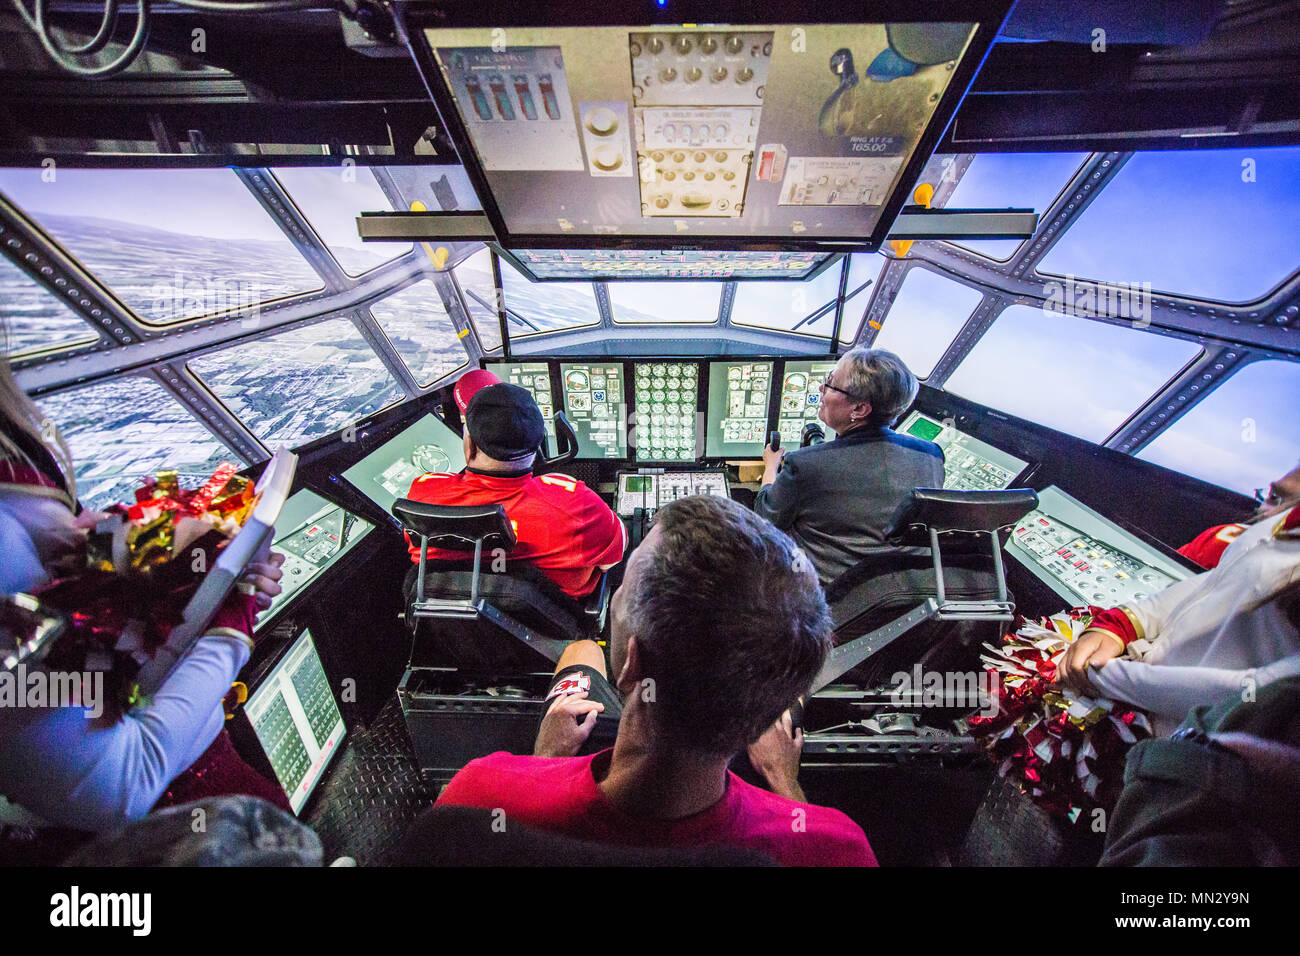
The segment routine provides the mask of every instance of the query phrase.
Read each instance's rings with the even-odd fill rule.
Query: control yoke
[[[539,449],[534,470],[552,470],[561,465],[566,464],[577,457],[579,446],[576,431],[563,412],[557,410],[554,415],[554,422],[557,440],[557,455],[553,458],[547,456],[547,444],[545,438]]]

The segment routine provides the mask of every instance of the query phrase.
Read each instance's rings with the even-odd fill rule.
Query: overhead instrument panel
[[[697,437],[698,367],[695,362],[635,362],[634,371],[634,415],[632,432],[635,442],[635,457],[638,461],[655,462],[694,461],[699,455]]]
[[[690,279],[722,280],[777,279],[799,280],[808,279],[830,264],[835,257],[827,253],[797,252],[759,252],[680,250],[574,250],[528,249],[503,252],[527,277],[539,281]]]
[[[623,386],[623,369],[621,363],[613,362],[579,363],[561,363],[560,372],[566,413],[578,436],[578,458],[622,459],[627,456],[627,420]]]
[[[787,361],[785,365],[778,408],[778,427],[781,434],[783,448],[799,447],[802,430],[805,424],[818,421],[821,394],[820,386],[838,363],[832,361]]]
[[[760,456],[767,441],[768,410],[774,362],[770,361],[731,360],[710,362],[708,412],[706,428],[706,457],[747,458]]]
[[[488,2],[449,14],[461,27],[425,20],[412,9],[418,61],[455,138],[469,141],[462,154],[502,245],[512,249],[611,247],[744,248],[747,242],[782,249],[878,249],[1009,6],[1005,1],[931,5],[910,15],[932,22],[571,26],[509,25],[542,16]],[[849,17],[861,16],[859,9],[841,5]]]
[[[1039,493],[1039,506],[1015,524],[1005,550],[1072,606],[1087,604],[1110,608],[1147,597],[1189,576],[1189,572],[1138,538],[1052,485]]]
[[[911,412],[898,426],[897,431],[938,444],[945,455],[945,488],[955,490],[1001,490],[1007,488],[1029,463],[969,435],[952,425],[918,412]]]

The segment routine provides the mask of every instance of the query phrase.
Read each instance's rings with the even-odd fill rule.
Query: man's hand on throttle
[[[549,707],[540,725],[534,751],[534,756],[549,757],[568,757],[575,756],[594,728],[598,714],[604,710],[604,704],[588,699],[586,690],[557,697]]]

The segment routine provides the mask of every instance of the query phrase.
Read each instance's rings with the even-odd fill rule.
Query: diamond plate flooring
[[[394,696],[367,727],[353,728],[348,743],[316,794],[303,822],[312,827],[324,842],[327,861],[342,855],[353,857],[360,866],[383,865],[409,824],[435,801],[441,785],[424,781],[413,755],[398,700]]]

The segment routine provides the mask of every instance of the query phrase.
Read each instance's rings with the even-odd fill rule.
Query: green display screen
[[[927,441],[933,441],[943,430],[943,425],[924,418],[918,418],[907,430],[908,434],[915,436]]]

